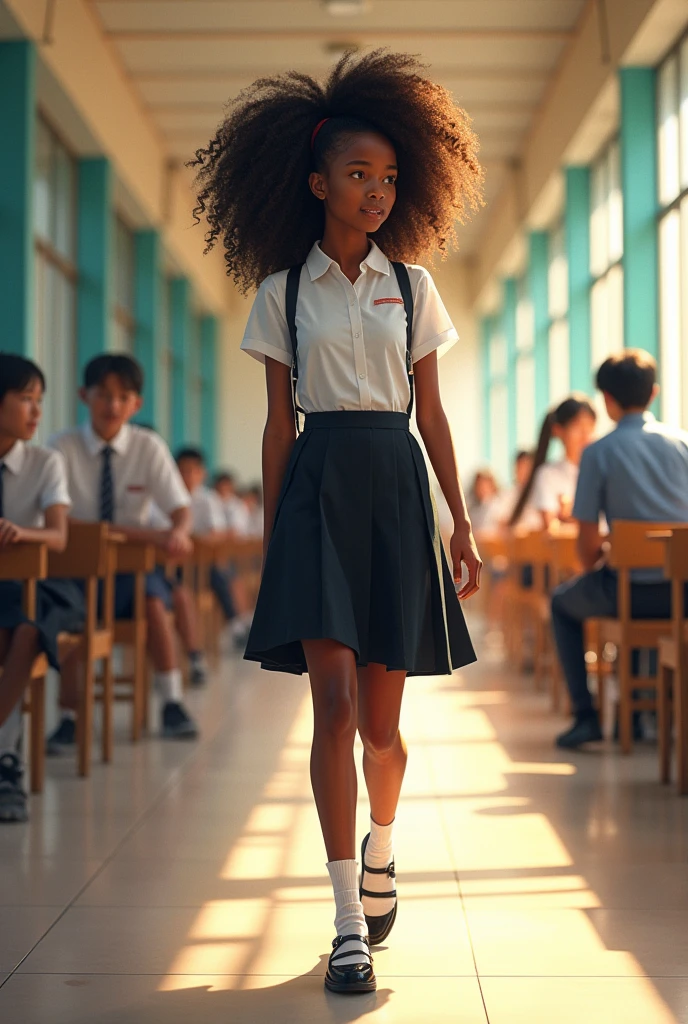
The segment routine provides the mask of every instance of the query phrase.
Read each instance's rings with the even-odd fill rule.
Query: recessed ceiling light
[[[328,12],[333,16],[351,17],[363,13],[369,5],[368,0],[322,0],[322,4]]]

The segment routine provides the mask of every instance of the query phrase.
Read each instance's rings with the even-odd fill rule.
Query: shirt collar
[[[319,242],[315,242],[305,262],[312,282],[324,275],[335,261],[325,254],[320,247]],[[361,268],[365,266],[389,277],[390,271],[390,265],[388,259],[375,243],[370,239],[370,249],[368,255],[362,263]]]
[[[647,423],[655,422],[655,417],[651,412],[646,411],[642,413],[634,413],[625,415],[617,424],[617,429],[632,427],[640,427]]]
[[[17,440],[7,454],[0,460],[12,474],[16,476],[21,472],[25,459],[26,454],[25,449],[25,444],[22,440]]]
[[[89,420],[82,428],[84,438],[88,451],[93,456],[97,456],[108,444],[118,454],[125,454],[129,446],[131,438],[131,428],[128,424],[124,424],[116,436],[108,443],[95,433]]]

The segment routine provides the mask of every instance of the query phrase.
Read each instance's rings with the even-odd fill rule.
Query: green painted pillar
[[[549,296],[548,277],[549,271],[548,236],[547,232],[535,231],[529,234],[528,283],[528,290],[533,312],[535,380],[535,418],[538,423],[543,419],[549,409]]]
[[[159,430],[160,411],[158,380],[158,370],[160,362],[159,347],[162,305],[161,246],[159,233],[154,230],[143,230],[135,234],[135,262],[134,317],[136,325],[133,353],[144,369],[144,403],[137,418],[140,422],[149,423]]]
[[[201,442],[206,458],[209,470],[216,469],[217,449],[217,385],[219,373],[217,340],[218,336],[218,321],[215,316],[207,315],[202,318],[200,326],[200,369],[202,384],[201,393],[202,397],[200,415]]]
[[[588,167],[567,167],[566,172],[566,201],[565,224],[569,287],[570,387],[574,390],[590,394],[593,390],[591,370],[590,263],[590,172]]]
[[[0,107],[2,111],[0,141],[0,306],[2,312],[2,349],[31,357],[34,351],[34,252],[33,189],[35,172],[36,100],[36,47],[30,40],[0,42]]]
[[[93,158],[79,161],[77,253],[78,278],[77,301],[77,356],[79,383],[81,384],[83,368],[89,360],[108,349],[112,311],[112,168],[107,158]],[[85,419],[86,409],[80,405],[80,420]]]
[[[483,410],[483,433],[482,456],[487,465],[491,462],[491,379],[490,352],[493,323],[492,317],[482,316],[480,324],[481,351]]]
[[[657,202],[656,116],[656,74],[653,68],[624,67],[619,70],[621,98],[621,175],[623,195],[624,269],[624,334],[626,347],[643,348],[656,357],[659,351],[658,275]]]
[[[508,450],[511,458],[511,453],[515,452],[517,443],[517,405],[518,399],[516,383],[517,377],[516,367],[517,357],[517,328],[516,324],[517,310],[517,282],[515,278],[509,278],[504,280],[504,301],[502,313],[502,331],[506,342],[507,364],[507,392],[508,396],[507,431]]]
[[[189,442],[189,409],[187,372],[191,339],[191,287],[188,279],[181,277],[172,279],[170,286],[170,328],[172,363],[171,384],[171,433],[170,440],[173,451]]]

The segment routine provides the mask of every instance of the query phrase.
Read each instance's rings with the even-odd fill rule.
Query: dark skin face
[[[370,247],[368,234],[375,232],[390,214],[396,199],[397,160],[394,148],[385,137],[376,133],[366,133],[353,136],[348,144],[328,158],[326,168],[309,176],[309,184],[313,194],[325,204],[325,227],[321,247],[325,253],[338,262],[342,270],[353,283],[360,275],[360,264],[366,257]]]

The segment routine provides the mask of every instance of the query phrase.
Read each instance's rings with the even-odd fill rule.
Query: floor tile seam
[[[478,977],[486,980],[498,978],[541,980],[568,979],[602,979],[625,980],[645,980],[649,981],[658,980],[688,980],[688,974],[638,974],[634,973],[620,974],[593,974],[589,973],[573,974],[530,974],[522,973],[516,974],[479,972]]]
[[[135,833],[143,824],[148,815],[154,811],[167,795],[181,779],[169,779],[161,788],[150,804],[135,820],[109,854],[100,865],[69,902],[63,908],[61,912],[57,917],[40,936],[9,973],[7,980],[12,976],[38,947],[41,943],[75,905],[81,896],[96,879],[102,874],[114,859],[118,851]],[[211,742],[211,736],[199,743],[194,750],[190,751],[179,765],[173,770],[174,774],[183,775],[194,761],[201,755],[207,743]],[[213,738],[222,726],[224,721],[224,717],[213,733]]]
[[[239,974],[204,972],[191,974],[176,972],[135,972],[71,971],[50,972],[46,971],[16,971],[12,973],[20,977],[63,977],[124,978],[151,977],[230,978],[250,978],[267,977],[284,978],[295,980],[302,978],[322,978],[325,974],[324,968],[322,971],[297,974],[279,974],[252,972]],[[454,979],[467,979],[478,980],[474,973],[459,973],[421,974],[380,972],[376,969],[377,979],[406,978],[419,980]],[[4,983],[13,975],[9,975]]]

